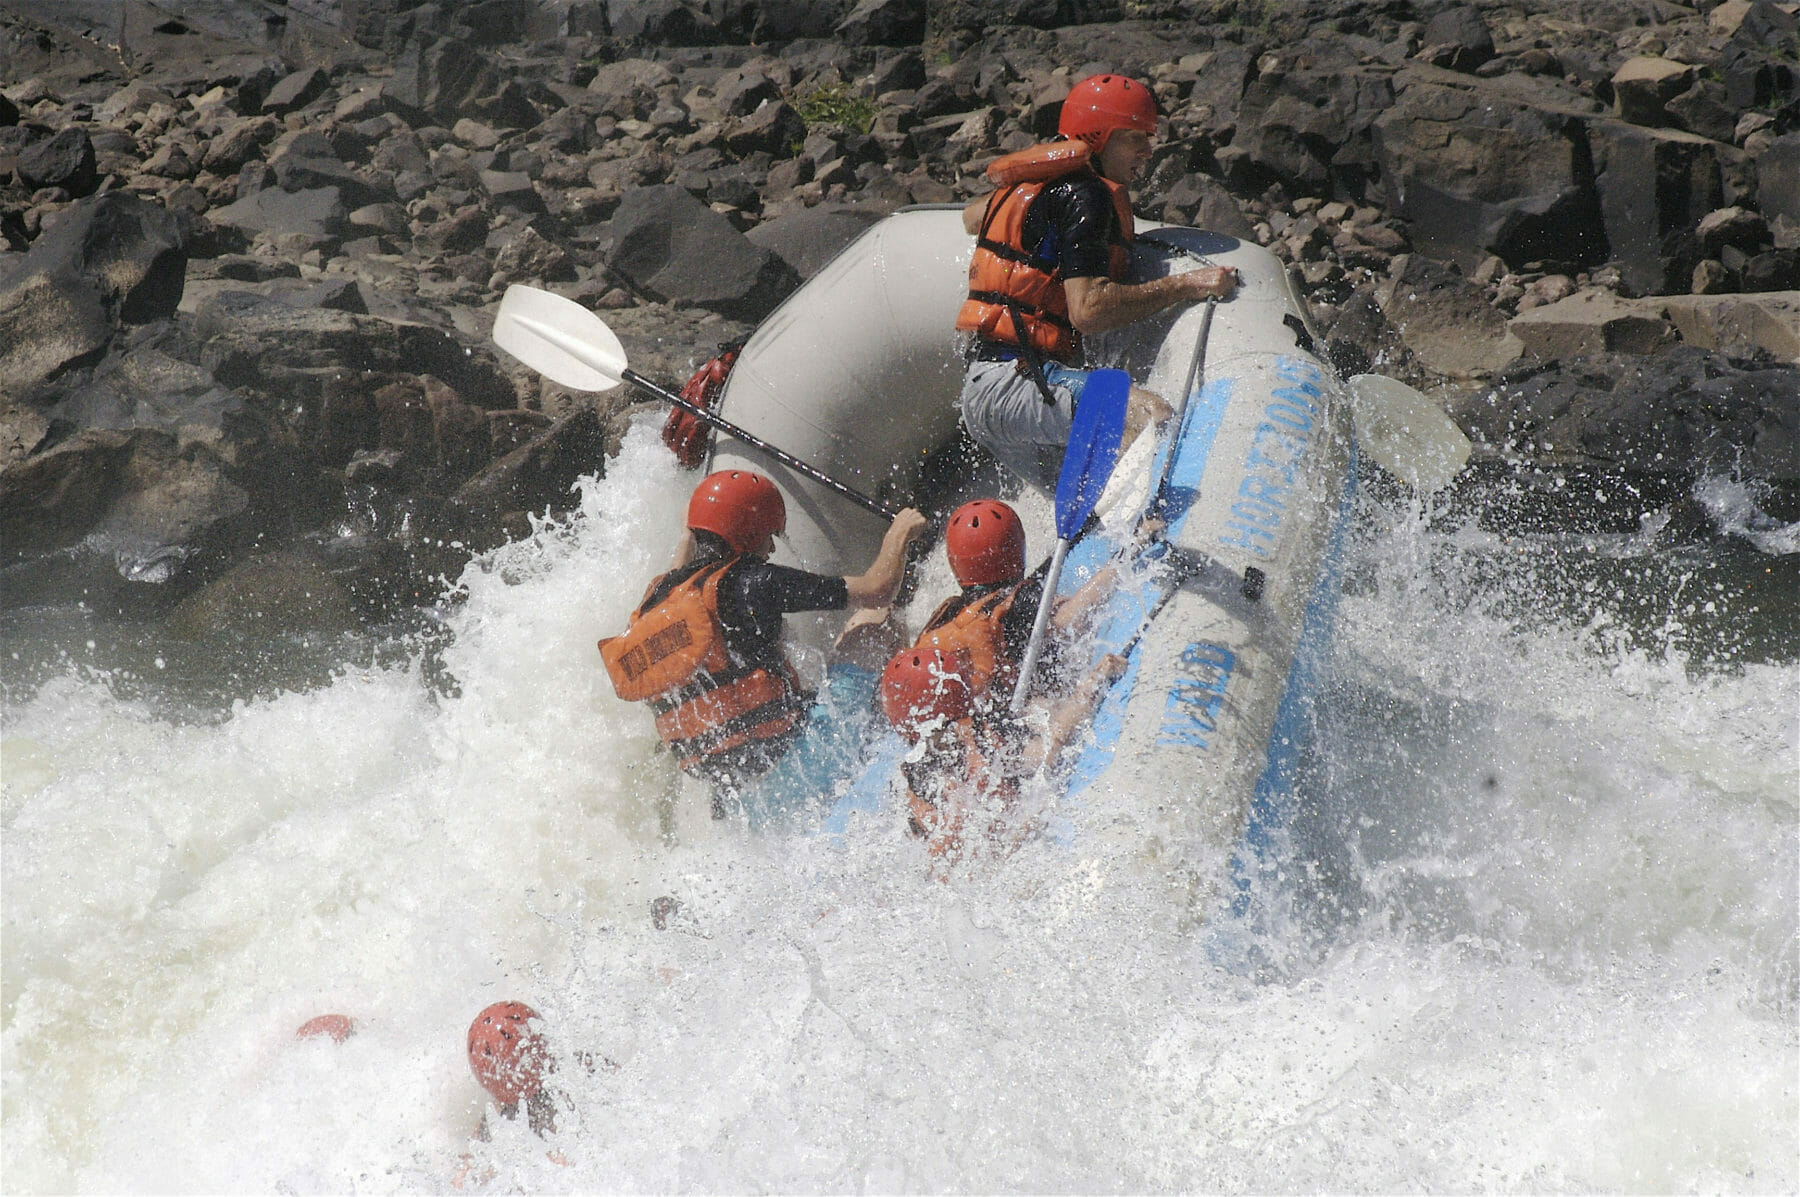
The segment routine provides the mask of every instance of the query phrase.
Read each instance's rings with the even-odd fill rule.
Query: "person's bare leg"
[[[1130,389],[1122,441],[1123,446],[1130,446],[1145,428],[1154,425],[1160,425],[1173,415],[1173,409],[1159,394],[1134,385]]]

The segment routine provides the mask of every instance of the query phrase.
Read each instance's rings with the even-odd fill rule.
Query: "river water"
[[[1800,1191],[1800,652],[1796,528],[1763,518],[1748,490],[1714,482],[1700,496],[1735,536],[1668,550],[1651,535],[1520,537],[1366,498],[1279,885],[1245,923],[1187,895],[1227,862],[1108,852],[1036,844],[985,872],[934,882],[897,822],[859,821],[843,840],[715,826],[692,796],[676,803],[645,713],[613,699],[594,652],[666,559],[689,483],[641,427],[573,516],[476,563],[435,631],[317,644],[272,630],[258,653],[145,642],[63,612],[8,615],[4,719],[4,1171],[9,1192],[844,1191]],[[557,1045],[557,1131],[545,1138],[502,1118],[476,1140],[485,1105],[463,1056],[474,1013],[502,997],[536,1006]],[[348,1041],[296,1040],[295,1027],[327,1011],[358,1021]],[[648,911],[664,895],[680,905],[659,931]]]

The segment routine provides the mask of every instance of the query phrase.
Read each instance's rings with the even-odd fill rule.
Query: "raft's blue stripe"
[[[1256,874],[1271,874],[1282,862],[1276,839],[1290,826],[1296,809],[1294,786],[1299,758],[1311,735],[1312,708],[1320,672],[1331,640],[1339,596],[1351,506],[1356,492],[1357,454],[1352,445],[1344,474],[1341,494],[1324,562],[1303,618],[1301,635],[1271,731],[1264,770],[1257,783],[1244,833],[1230,863],[1233,891],[1230,912],[1239,919],[1250,911]]]
[[[1165,513],[1169,538],[1174,541],[1195,500],[1214,442],[1231,399],[1236,380],[1228,377],[1208,380],[1190,397],[1179,438],[1171,438],[1170,446],[1157,456],[1153,476],[1159,477],[1168,452],[1180,445],[1170,477]],[[1071,771],[1065,798],[1074,799],[1111,766],[1122,730],[1125,709],[1134,691],[1142,648],[1141,644],[1132,650],[1125,674],[1114,685],[1096,713],[1089,741]],[[1138,633],[1145,609],[1161,594],[1162,585],[1147,581],[1135,588],[1120,587],[1106,604],[1095,634],[1096,648],[1108,653],[1122,648]],[[1065,588],[1071,592],[1102,565],[1113,548],[1100,539],[1076,545],[1085,555],[1078,579],[1065,578]],[[1066,824],[1051,831],[1066,832]]]

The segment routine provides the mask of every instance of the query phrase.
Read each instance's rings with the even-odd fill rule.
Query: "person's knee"
[[[1173,407],[1158,394],[1142,388],[1134,387],[1130,390],[1129,408],[1139,421],[1147,423],[1161,423],[1173,415]]]

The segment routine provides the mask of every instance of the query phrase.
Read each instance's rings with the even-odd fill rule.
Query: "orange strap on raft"
[[[677,408],[669,413],[662,430],[662,439],[685,469],[699,468],[705,460],[710,429],[706,423],[691,413]],[[721,345],[719,353],[695,371],[680,391],[680,396],[701,409],[711,411],[742,348],[742,343]]]

